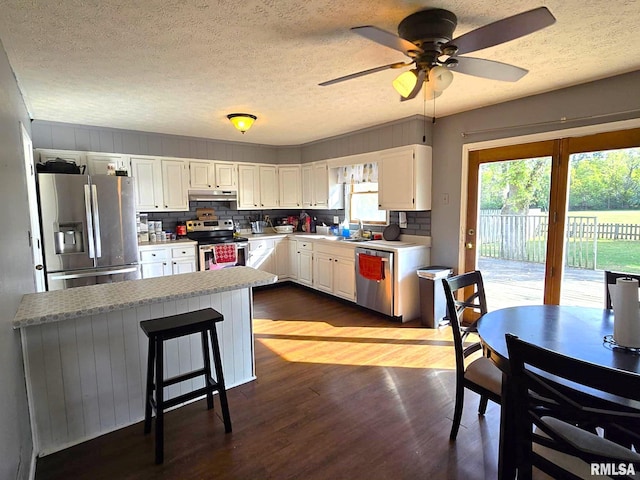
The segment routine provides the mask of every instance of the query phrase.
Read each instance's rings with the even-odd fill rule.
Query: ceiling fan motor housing
[[[457,25],[457,18],[452,12],[442,9],[426,9],[410,15],[401,21],[398,27],[398,33],[400,37],[413,43],[424,49],[426,44],[428,50],[430,44],[444,44],[449,42],[453,37],[453,33]]]

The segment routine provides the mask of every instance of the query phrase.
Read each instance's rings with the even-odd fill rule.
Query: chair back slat
[[[528,478],[532,464],[555,477],[573,478],[569,473],[532,450],[532,442],[576,457],[587,463],[632,462],[640,473],[640,455],[630,450],[606,451],[601,448],[590,447],[587,442],[577,442],[548,418],[561,419],[560,425],[588,425],[604,429],[605,435],[623,434],[626,442],[640,446],[640,410],[633,408],[640,399],[640,375],[634,373],[602,366],[580,360],[528,343],[510,334],[506,334],[509,357],[513,395],[509,399],[515,411],[518,449],[520,453],[519,468],[523,470],[523,478]],[[532,425],[543,431],[549,438],[532,433]]]

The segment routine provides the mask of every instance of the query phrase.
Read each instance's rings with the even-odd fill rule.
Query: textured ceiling
[[[399,71],[389,70],[322,88],[317,83],[362,70],[407,59],[404,55],[349,32],[351,26],[373,25],[395,33],[399,22],[409,14],[426,7],[447,8],[459,17],[454,37],[494,21],[543,5],[558,19],[554,25],[523,38],[469,55],[509,63],[531,70],[529,74],[514,84],[455,74],[453,84],[434,102],[438,117],[640,69],[640,4],[634,0],[551,0],[543,4],[536,0],[442,0],[438,2],[403,0],[247,0],[243,2],[217,0],[0,0],[0,36],[33,119],[275,145],[295,145],[423,113],[433,115],[433,101],[426,104],[420,99],[401,103],[390,83]],[[225,115],[234,112],[247,112],[259,116],[252,129],[243,136],[232,127]]]

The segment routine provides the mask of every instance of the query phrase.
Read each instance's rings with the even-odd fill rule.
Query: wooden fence
[[[546,255],[548,224],[548,215],[508,215],[486,214],[482,213],[479,219],[478,238],[479,252],[480,256],[538,263],[544,263]],[[589,269],[595,269],[597,256],[597,238],[611,238],[600,235],[607,235],[610,230],[598,228],[597,217],[589,216],[568,216],[567,223],[565,245],[566,266]]]

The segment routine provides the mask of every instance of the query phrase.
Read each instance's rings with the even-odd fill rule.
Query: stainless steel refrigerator
[[[133,178],[118,176],[39,173],[38,178],[38,190],[47,283],[48,290],[54,290],[140,278],[135,210],[135,197],[133,187]]]

